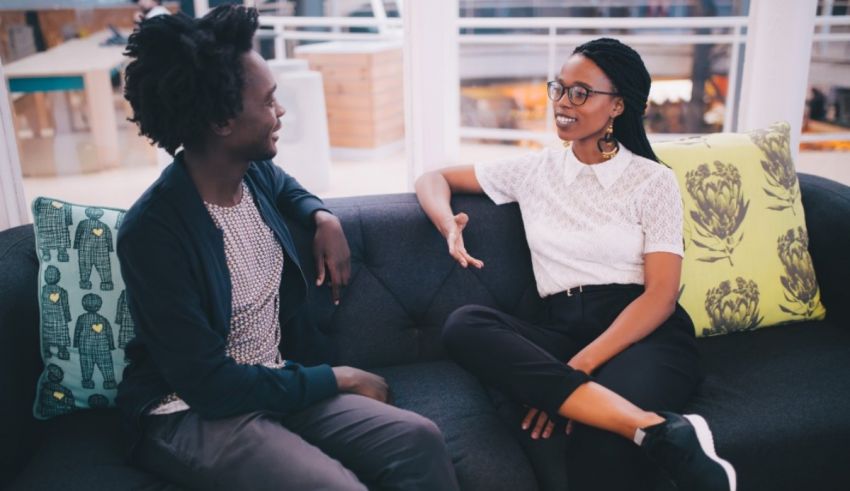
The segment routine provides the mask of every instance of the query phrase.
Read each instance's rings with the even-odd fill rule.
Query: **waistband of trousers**
[[[608,291],[635,292],[644,290],[644,285],[640,284],[605,284],[601,285],[585,285],[573,287],[549,296],[546,298],[570,297],[579,296],[585,293],[602,292]]]

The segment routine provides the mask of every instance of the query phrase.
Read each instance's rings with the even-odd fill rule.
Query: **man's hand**
[[[377,375],[358,369],[346,366],[332,367],[332,369],[336,378],[339,391],[353,393],[374,399],[380,402],[389,403],[389,389],[385,379]]]
[[[339,305],[340,289],[346,286],[350,278],[350,250],[338,218],[322,209],[313,214],[317,226],[313,244],[313,253],[316,264],[317,275],[316,284],[320,286],[325,283],[326,271],[330,278],[333,303]]]

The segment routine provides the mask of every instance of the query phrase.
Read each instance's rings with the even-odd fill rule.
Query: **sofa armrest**
[[[827,319],[836,324],[850,329],[850,264],[850,187],[832,180],[807,174],[799,174],[801,192],[810,242],[809,247],[822,296],[822,300],[827,310]]]

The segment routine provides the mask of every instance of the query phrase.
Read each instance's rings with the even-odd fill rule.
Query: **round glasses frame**
[[[547,84],[547,96],[554,102],[559,101],[566,93],[569,100],[573,105],[578,106],[583,105],[591,94],[620,95],[616,92],[609,92],[591,89],[580,85],[575,85],[567,87],[557,81],[549,81]]]

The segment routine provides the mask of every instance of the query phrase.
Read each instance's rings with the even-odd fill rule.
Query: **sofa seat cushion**
[[[741,491],[762,489],[781,490],[817,489],[843,491],[850,482],[850,466],[845,465],[850,454],[850,345],[850,326],[838,326],[828,320],[775,327],[771,329],[702,339],[698,342],[707,378],[685,411],[704,415],[714,431],[719,453],[737,465]],[[544,447],[522,449],[516,429],[511,429],[484,388],[475,378],[450,361],[437,361],[374,369],[388,379],[397,406],[418,412],[435,421],[443,432],[463,490],[535,489],[539,481],[564,482],[556,465],[564,460],[561,437]],[[118,411],[96,410],[66,415],[38,424],[39,448],[11,489],[122,489],[177,490],[154,477],[126,465]],[[540,468],[535,478],[528,454],[554,468],[549,473]]]
[[[179,491],[178,487],[162,482],[155,477],[128,465],[125,460],[127,443],[121,428],[120,412],[114,409],[98,409],[87,411],[82,411],[58,417],[38,424],[39,446],[32,458],[10,489],[15,490],[36,490],[59,489],[65,491],[101,489],[129,489],[151,491]]]
[[[372,371],[385,377],[391,387],[395,405],[422,414],[433,421],[441,428],[451,456],[461,488],[465,491],[486,490],[507,490],[516,491],[537,489],[536,480],[528,459],[517,441],[501,418],[483,386],[470,374],[451,361],[435,361],[376,369]]]
[[[394,402],[397,406],[417,412],[433,420],[443,431],[461,486],[465,491],[486,490],[536,490],[534,474],[522,449],[499,417],[486,391],[474,378],[452,362],[439,361],[378,369],[374,371],[386,377],[393,391]],[[62,489],[66,491],[90,489],[134,489],[175,491],[179,488],[165,484],[153,476],[127,465],[125,459],[126,440],[121,429],[120,415],[115,409],[76,412],[38,423],[39,448],[11,489]]]
[[[807,489],[830,490],[846,490],[850,484],[850,396],[850,326],[821,321],[782,326],[764,330],[703,339],[698,342],[707,376],[698,393],[685,411],[704,415],[713,429],[719,453],[734,463],[738,471],[741,490],[770,489],[774,491]]]

